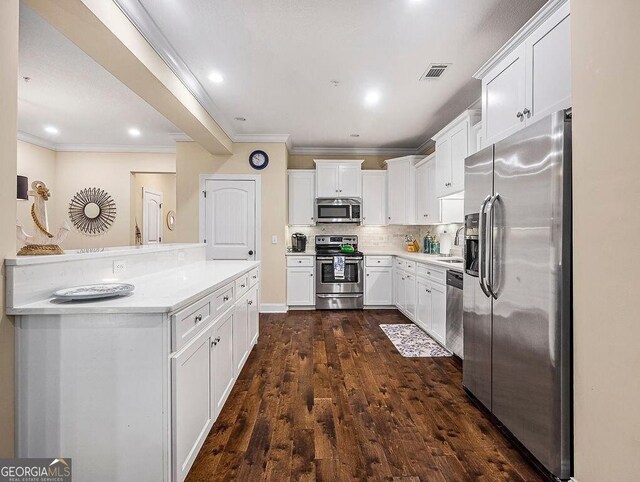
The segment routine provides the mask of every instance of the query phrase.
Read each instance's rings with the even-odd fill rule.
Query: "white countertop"
[[[174,251],[178,249],[188,249],[204,247],[207,244],[195,243],[165,243],[167,244],[153,245],[129,246],[98,248],[91,248],[76,250],[66,250],[64,254],[59,255],[39,256],[18,256],[5,258],[5,265],[10,266],[18,266],[42,264],[56,263],[80,260],[119,256],[125,256],[159,252]]]
[[[167,313],[175,311],[209,294],[235,278],[260,265],[259,261],[241,261],[212,260],[192,263],[180,268],[176,268],[122,281],[136,285],[134,292],[127,296],[102,300],[88,301],[62,302],[51,298],[28,304],[7,309],[7,314],[14,315],[52,314],[57,315],[67,314],[108,313]]]
[[[463,261],[456,263],[443,262],[442,260],[448,258],[438,255],[419,253],[413,253],[400,250],[393,250],[382,248],[376,248],[372,249],[361,249],[365,256],[394,256],[418,262],[427,263],[441,267],[454,270],[460,272],[464,272],[464,265]],[[286,256],[315,256],[315,251],[308,251],[300,253],[294,252],[287,252]],[[454,257],[454,259],[460,259],[462,258]]]

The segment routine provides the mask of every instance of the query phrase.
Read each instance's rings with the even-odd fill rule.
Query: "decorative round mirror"
[[[89,236],[97,236],[105,233],[112,225],[115,220],[116,214],[116,204],[112,197],[105,191],[99,188],[85,188],[78,192],[70,201],[68,213],[73,226],[80,232]]]
[[[173,231],[175,228],[176,219],[176,215],[175,211],[171,210],[167,213],[167,226],[169,230]]]

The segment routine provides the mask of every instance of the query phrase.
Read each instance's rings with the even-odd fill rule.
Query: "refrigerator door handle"
[[[480,286],[483,292],[487,297],[491,297],[491,293],[486,285],[485,268],[486,240],[485,238],[486,234],[486,230],[484,224],[485,209],[487,204],[490,200],[492,196],[488,195],[484,200],[480,207],[478,223],[478,255],[479,273],[478,277]]]
[[[493,240],[493,225],[494,215],[493,211],[495,204],[500,198],[500,194],[498,193],[492,196],[485,208],[487,212],[488,220],[486,224],[489,232],[490,241],[485,244],[489,247],[488,254],[485,258],[485,278],[484,282],[492,298],[497,299],[498,297],[493,285],[494,278],[493,273],[494,269],[493,262],[493,255],[494,251]]]

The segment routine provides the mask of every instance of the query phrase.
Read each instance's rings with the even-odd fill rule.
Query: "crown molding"
[[[483,64],[473,76],[473,78],[480,80],[496,65],[512,52],[538,27],[570,0],[549,0],[546,4],[517,31],[489,60]]]
[[[235,133],[231,123],[226,117],[220,108],[211,98],[207,92],[162,32],[139,0],[113,0],[118,7],[185,86],[225,133],[229,138],[233,139]]]
[[[17,139],[24,142],[48,149],[55,152],[95,152],[118,153],[176,153],[175,146],[152,146],[130,145],[100,144],[75,144],[53,143],[47,140],[18,130]]]
[[[175,142],[193,142],[193,140],[191,137],[184,133],[169,133],[169,135],[173,140]]]
[[[52,142],[34,135],[21,131],[17,131],[17,139],[24,142],[31,144],[54,151],[56,151],[56,144]]]
[[[288,152],[293,155],[324,155],[328,156],[343,155],[353,156],[362,155],[384,155],[397,156],[418,154],[417,149],[411,148],[337,148],[315,147],[294,147]]]
[[[290,134],[237,134],[232,137],[233,142],[238,143],[289,143]]]
[[[417,152],[421,154],[435,146],[435,141],[430,138],[426,140],[416,149]]]

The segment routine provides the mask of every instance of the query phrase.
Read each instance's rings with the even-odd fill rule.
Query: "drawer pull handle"
[[[201,314],[198,314],[195,318],[195,323],[197,323],[203,320],[201,319],[203,318]]]
[[[229,301],[229,296],[224,296],[223,298],[223,302],[225,302]]]
[[[241,288],[245,288],[246,286],[246,284],[241,284]]]
[[[257,279],[257,275],[253,275],[252,278],[253,279]]]

